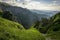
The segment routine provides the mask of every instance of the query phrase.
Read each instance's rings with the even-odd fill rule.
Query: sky
[[[56,11],[60,11],[60,0],[0,0],[1,1],[6,2],[12,5],[17,6],[18,6],[29,9],[42,10],[47,10]]]

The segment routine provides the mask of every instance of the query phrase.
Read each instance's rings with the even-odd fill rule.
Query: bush
[[[14,17],[12,13],[8,11],[4,11],[2,17],[7,19],[12,20],[14,19]]]
[[[2,16],[3,12],[0,8],[0,18]]]

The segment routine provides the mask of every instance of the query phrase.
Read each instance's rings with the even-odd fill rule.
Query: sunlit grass
[[[33,28],[26,30],[26,28],[25,30],[23,26],[15,22],[11,21],[8,20],[0,17],[0,40],[45,40],[44,36],[42,36],[42,34],[40,32]]]

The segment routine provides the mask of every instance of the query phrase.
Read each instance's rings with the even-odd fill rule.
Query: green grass
[[[26,28],[25,30],[23,26],[15,22],[11,21],[8,20],[0,17],[0,40],[45,40],[44,36],[42,36],[42,34],[40,32],[33,28],[26,30]]]
[[[45,40],[44,36],[42,36],[42,34],[38,31],[36,29],[32,28],[33,29],[24,30],[21,35],[20,38],[20,40]]]
[[[52,31],[46,36],[49,37],[53,40],[60,40],[60,31],[57,31],[55,32]]]

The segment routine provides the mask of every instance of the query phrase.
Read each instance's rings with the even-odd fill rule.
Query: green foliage
[[[41,20],[40,27],[39,31],[43,33],[46,33],[48,29],[49,25],[48,27],[50,20],[46,18],[42,18]]]
[[[3,12],[0,8],[0,18],[2,16]]]
[[[6,3],[2,2],[0,2],[0,6],[1,5],[5,7],[9,7],[10,5]]]
[[[47,36],[51,38],[53,40],[60,40],[60,13],[58,13],[52,17],[51,20],[53,20],[51,26],[48,30],[47,34],[49,34]]]
[[[34,28],[38,29],[41,33],[46,33],[48,29],[49,19],[45,18],[42,18],[41,21],[37,21],[35,24]]]
[[[34,24],[34,28],[39,29],[40,21],[36,21],[35,26]]]
[[[49,37],[49,40],[51,39],[52,40],[60,40],[60,12],[58,13],[50,18],[51,19],[47,19],[43,18],[40,22],[37,22],[35,26],[35,27],[40,29],[38,30],[42,33],[46,33],[47,35],[47,40]],[[36,27],[36,25],[37,25],[37,26]]]
[[[12,13],[8,11],[4,11],[2,17],[7,19],[11,20],[15,19],[13,17],[13,14]]]
[[[44,36],[42,36],[42,34],[40,32],[33,28],[26,30],[23,28],[23,26],[15,22],[11,21],[5,19],[0,17],[0,40],[45,40]]]
[[[11,12],[7,11],[4,11],[0,10],[0,17],[2,17],[9,20],[14,21],[12,20],[16,21],[14,20],[14,16]]]

